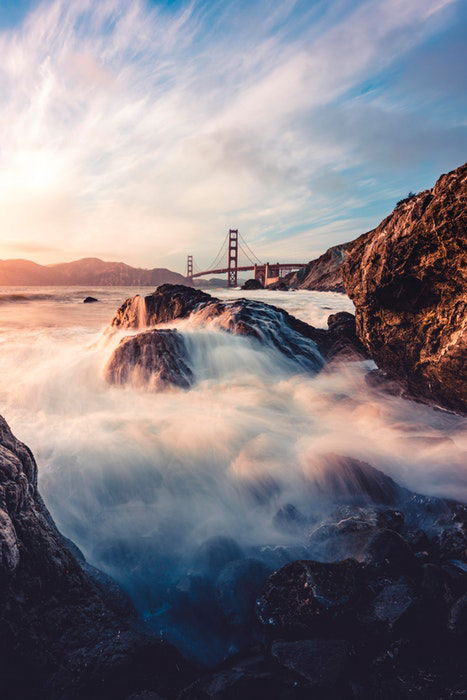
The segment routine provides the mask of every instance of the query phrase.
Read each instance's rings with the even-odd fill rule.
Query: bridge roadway
[[[246,271],[255,271],[255,278],[263,277],[267,268],[269,273],[266,278],[276,277],[280,276],[280,271],[289,270],[287,271],[296,270],[305,267],[308,263],[268,263],[260,265],[240,266],[231,268],[227,267],[205,271],[195,273],[191,274],[193,278],[208,275],[224,274],[233,271],[241,272]]]

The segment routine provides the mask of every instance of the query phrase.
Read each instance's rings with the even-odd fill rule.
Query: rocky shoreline
[[[467,506],[451,500],[429,497],[407,490],[370,465],[346,455],[329,453],[316,457],[318,478],[306,486],[316,508],[312,516],[301,513],[294,502],[280,508],[273,518],[277,530],[293,534],[294,546],[276,545],[243,548],[231,538],[218,536],[202,543],[182,578],[167,593],[166,619],[182,620],[188,637],[192,620],[202,620],[208,636],[222,635],[233,640],[236,653],[226,653],[223,663],[207,670],[188,660],[139,617],[127,595],[113,580],[87,563],[79,548],[59,533],[37,490],[37,465],[29,449],[15,438],[3,417],[0,422],[0,665],[2,696],[8,700],[114,699],[119,700],[228,700],[238,698],[373,700],[453,700],[465,696],[467,685]],[[183,320],[243,337],[279,357],[298,374],[327,372],[339,364],[374,359],[380,369],[366,376],[378,390],[392,390],[460,414],[464,413],[465,308],[459,276],[465,227],[466,165],[441,178],[433,189],[400,204],[378,228],[354,242],[344,264],[345,287],[356,305],[356,318],[345,312],[330,315],[327,330],[316,329],[275,306],[243,298],[225,302],[195,288],[164,284],[149,296],[129,298],[117,311],[107,334],[129,332],[114,350],[105,370],[106,381],[118,385],[134,383],[152,390],[188,391],[197,379],[181,329],[155,327]],[[262,498],[252,483],[252,497]]]

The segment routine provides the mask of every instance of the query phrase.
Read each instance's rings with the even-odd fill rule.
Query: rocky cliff
[[[133,691],[147,687],[172,693],[183,677],[184,664],[175,650],[138,629],[135,611],[125,595],[111,579],[86,564],[78,548],[64,539],[55,526],[37,490],[37,466],[29,449],[15,438],[4,419],[0,416],[0,695],[5,700],[22,700],[125,699]]]
[[[412,396],[461,413],[467,413],[466,374],[467,325],[466,302],[467,278],[467,163],[452,172],[441,176],[433,188],[401,201],[393,212],[374,230],[362,236],[353,243],[343,267],[345,288],[356,307],[357,334],[380,368],[391,378],[395,380]]]
[[[342,266],[347,248],[352,244],[344,243],[332,247],[319,257],[309,262],[305,267],[286,276],[285,281],[288,285],[302,289],[325,291],[345,292],[342,275]]]
[[[101,260],[97,258],[85,258],[73,262],[48,265],[40,265],[27,260],[0,260],[0,285],[45,285],[49,286],[62,285],[124,286],[141,285],[159,285],[165,283],[186,283],[186,279],[182,275],[164,268],[145,269],[132,267],[121,262],[110,262]]]

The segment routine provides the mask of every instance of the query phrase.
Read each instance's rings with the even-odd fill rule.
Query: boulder
[[[330,639],[311,639],[313,640],[279,641],[273,643],[271,649],[272,656],[283,666],[303,677],[313,685],[322,688],[331,689],[338,685],[350,667],[350,645],[346,640]]]
[[[113,353],[105,369],[105,378],[109,383],[121,385],[128,384],[140,387],[147,387],[157,391],[165,390],[169,387],[176,387],[184,389],[189,389],[194,380],[193,374],[188,364],[187,352],[182,335],[175,330],[150,330],[122,339]]]
[[[358,336],[380,368],[391,378],[397,381],[412,397],[461,413],[467,413],[465,388],[467,376],[465,358],[467,339],[466,286],[467,168],[467,163],[446,175],[442,175],[433,188],[401,202],[389,216],[374,230],[362,236],[351,244],[343,269],[346,292],[355,304]]]
[[[208,539],[201,544],[196,551],[193,558],[192,567],[193,572],[207,576],[211,578],[216,578],[225,566],[232,561],[241,559],[243,556],[242,550],[234,539],[226,536],[215,536]]]
[[[241,289],[244,290],[256,290],[264,288],[261,282],[262,281],[253,278],[248,280],[242,285]]]
[[[287,629],[304,630],[312,632],[322,628],[328,629],[334,619],[337,619],[349,603],[357,597],[359,590],[359,565],[352,559],[331,563],[324,563],[313,561],[297,561],[290,563],[271,575],[267,582],[263,593],[257,602],[257,615],[262,624],[272,627]]]
[[[376,532],[367,543],[363,557],[365,563],[374,568],[383,571],[402,573],[411,573],[415,568],[417,563],[414,555],[409,545],[399,533],[389,529],[383,529]]]
[[[88,297],[84,298],[83,303],[94,303],[99,301],[98,299],[91,296],[86,296]]]
[[[260,592],[268,576],[269,571],[263,563],[257,559],[247,558],[229,562],[221,571],[216,583],[216,596],[221,610],[227,622],[231,625],[237,626],[244,625],[254,616],[256,599]]]

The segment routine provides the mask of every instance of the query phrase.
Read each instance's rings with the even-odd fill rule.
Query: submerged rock
[[[83,303],[94,303],[99,301],[98,299],[91,296],[87,296],[83,301]]]
[[[352,244],[343,267],[346,291],[355,304],[358,336],[380,368],[391,378],[399,382],[411,396],[462,413],[467,413],[465,387],[466,383],[467,315],[465,289],[467,210],[467,163],[452,172],[441,176],[433,188],[401,202],[390,215],[374,230],[362,236]]]
[[[109,383],[122,385],[127,383],[137,386],[144,386],[156,390],[163,390],[171,386],[188,389],[193,381],[193,374],[189,366],[185,344],[182,335],[175,330],[151,330],[123,339],[112,354],[105,370],[105,377]]]

